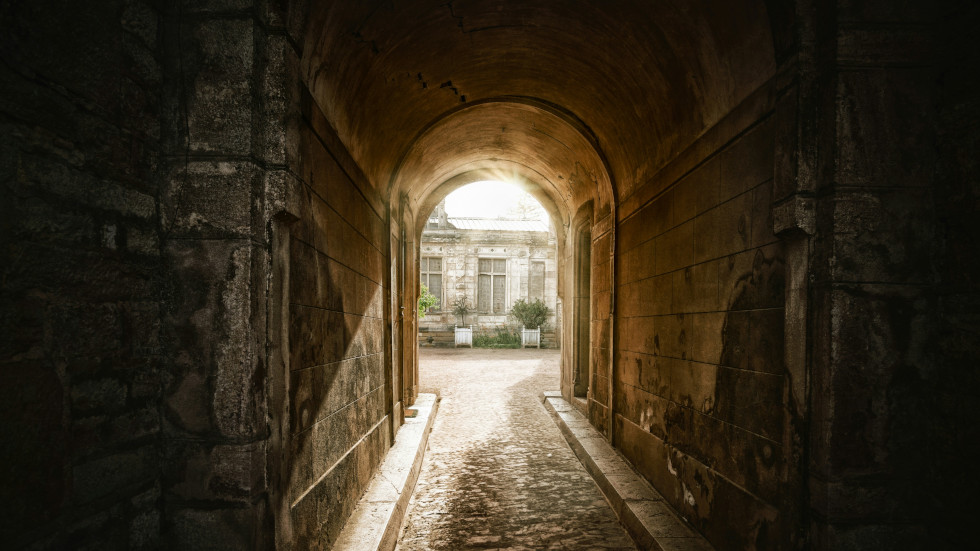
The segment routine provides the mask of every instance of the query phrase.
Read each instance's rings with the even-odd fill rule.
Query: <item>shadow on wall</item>
[[[672,470],[665,493],[678,508],[710,541],[728,541],[732,548],[770,549],[787,539],[778,532],[787,521],[779,518],[780,505],[786,500],[783,436],[785,415],[784,392],[786,377],[783,358],[784,290],[784,266],[778,249],[767,256],[761,248],[752,255],[751,270],[737,277],[733,286],[733,298],[724,315],[719,365],[702,364],[682,371],[697,373],[698,369],[713,382],[692,382],[691,388],[701,387],[681,404],[670,404],[665,415],[665,426],[669,445],[668,470]],[[729,273],[740,273],[734,255],[726,261]],[[690,403],[692,396],[702,396],[701,404]],[[672,386],[685,385],[671,379]],[[686,339],[683,328],[679,339]]]
[[[296,545],[312,548],[330,544],[337,537],[377,465],[388,451],[391,419],[387,416],[384,356],[383,293],[381,282],[384,260],[381,251],[384,232],[381,219],[320,140],[306,136],[304,147],[304,173],[310,175],[304,185],[300,219],[290,227],[290,266],[289,299],[290,431],[287,480],[293,535]],[[315,131],[307,127],[303,132],[312,135]]]

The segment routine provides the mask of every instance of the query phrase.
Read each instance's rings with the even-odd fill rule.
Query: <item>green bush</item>
[[[419,319],[424,318],[427,310],[433,307],[438,307],[439,301],[437,297],[430,293],[426,285],[422,282],[421,287],[421,292],[418,301],[418,315]]]
[[[473,348],[521,348],[521,339],[519,334],[503,328],[496,328],[494,334],[482,333],[474,334],[473,339]]]
[[[542,300],[536,299],[532,302],[528,302],[523,299],[519,299],[513,304],[510,314],[514,318],[527,329],[534,329],[544,326],[549,314],[549,309]]]

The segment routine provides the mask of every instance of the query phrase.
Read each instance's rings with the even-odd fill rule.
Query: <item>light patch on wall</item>
[[[686,485],[682,483],[682,486],[684,497],[685,502],[689,505],[693,507],[696,505],[695,497],[689,490]]]

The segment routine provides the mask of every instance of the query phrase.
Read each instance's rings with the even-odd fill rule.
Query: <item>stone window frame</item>
[[[508,258],[500,256],[480,256],[477,260],[477,305],[478,313],[492,315],[507,315],[507,280]],[[490,277],[490,296],[488,302],[489,308],[485,309],[480,307],[481,303],[480,278],[485,275]],[[494,288],[494,280],[499,277],[503,279],[502,288],[503,297],[495,297]],[[499,298],[501,306],[500,311],[494,311],[494,298]],[[490,262],[490,271],[483,271],[481,264],[485,261]],[[503,271],[497,271],[495,264],[498,261],[503,263]]]
[[[444,285],[445,281],[445,258],[441,256],[431,256],[422,256],[420,260],[420,281],[427,286],[430,292],[432,292],[432,288],[430,284],[430,276],[438,274],[440,283],[439,292],[436,297],[439,301],[437,305],[429,308],[425,311],[434,313],[442,311]],[[439,271],[428,270],[429,261],[433,259],[439,260]]]
[[[547,300],[547,263],[546,259],[529,258],[528,263],[528,275],[527,298],[528,302],[538,299],[545,301]],[[541,265],[540,282],[540,295],[533,295],[532,290],[534,271],[534,265]]]

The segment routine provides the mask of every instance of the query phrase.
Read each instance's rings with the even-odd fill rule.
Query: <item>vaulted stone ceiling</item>
[[[762,1],[537,0],[513,5],[505,0],[314,2],[303,55],[309,88],[343,141],[379,192],[393,198],[403,192],[419,204],[439,185],[471,170],[486,170],[519,174],[543,190],[564,214],[587,198],[595,198],[600,212],[613,193],[621,202],[702,132],[774,74],[775,66],[767,9]]]

